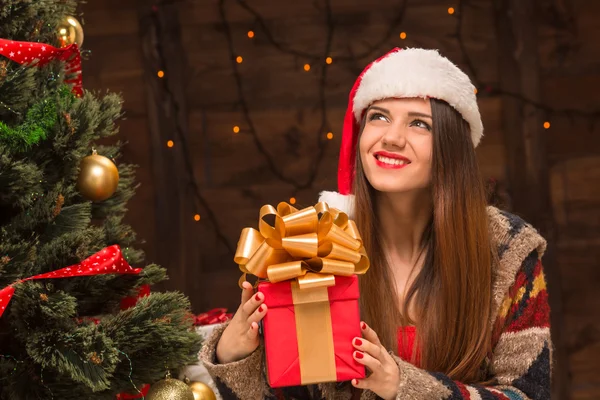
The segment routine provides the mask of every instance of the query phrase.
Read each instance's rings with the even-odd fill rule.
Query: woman
[[[487,206],[474,150],[483,135],[483,129],[473,85],[462,71],[435,51],[419,49],[395,49],[368,66],[353,86],[344,126],[338,176],[339,193],[323,192],[321,200],[354,216],[371,259],[371,270],[360,279],[363,338],[353,340],[355,360],[368,368],[368,377],[348,383],[330,383],[309,387],[289,388],[274,394],[265,383],[257,323],[268,313],[262,293],[254,294],[249,282],[243,284],[242,303],[232,321],[206,342],[201,357],[220,387],[223,398],[257,399],[265,397],[291,398],[436,399],[549,399],[551,346],[546,286],[540,260],[545,249],[545,240],[530,226],[515,216]]]

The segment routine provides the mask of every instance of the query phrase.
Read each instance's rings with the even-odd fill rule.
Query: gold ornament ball
[[[119,175],[117,167],[111,160],[106,157],[99,155],[94,150],[94,154],[83,158],[80,164],[80,170],[77,182],[77,188],[81,195],[87,199],[93,201],[102,201],[108,199],[116,191],[119,179]]]
[[[182,381],[170,378],[167,378],[152,385],[146,396],[146,400],[195,400],[194,395],[190,387]]]
[[[195,400],[216,400],[216,395],[210,387],[204,383],[200,382],[193,382],[189,385],[193,393]]]
[[[84,32],[82,27],[78,20],[71,16],[65,16],[58,25],[57,29],[57,33],[60,44],[59,46],[63,48],[75,43],[81,48],[84,40]]]

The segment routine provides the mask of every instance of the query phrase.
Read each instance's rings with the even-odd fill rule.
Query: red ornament
[[[121,304],[120,306],[121,310],[125,310],[134,306],[137,304],[138,299],[150,295],[150,286],[148,285],[143,285],[139,288],[137,296],[129,296],[122,299]]]
[[[122,400],[139,399],[145,398],[150,388],[150,385],[146,384],[140,389],[140,393],[134,394],[125,393],[125,392],[116,395],[116,399],[118,400]]]
[[[232,313],[227,313],[227,308],[216,308],[201,314],[195,317],[195,321],[194,325],[198,326],[215,324],[220,323],[226,322],[232,318]]]

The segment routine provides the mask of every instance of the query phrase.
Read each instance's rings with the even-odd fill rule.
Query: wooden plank
[[[600,124],[596,124],[593,128],[588,121],[576,118],[571,120],[565,117],[560,118],[555,118],[551,120],[551,128],[545,132],[547,144],[547,155],[551,164],[555,164],[563,162],[567,160],[597,155],[600,150]]]
[[[187,137],[187,112],[184,95],[185,63],[179,33],[177,7],[172,4],[161,5],[161,11],[156,13],[150,12],[153,1],[141,0],[138,2],[145,71],[146,93],[150,132],[150,143],[154,180],[156,187],[156,199],[155,206],[157,240],[160,244],[156,260],[167,269],[170,279],[162,287],[182,291],[188,295],[193,305],[199,309],[203,306],[199,301],[197,292],[187,290],[187,285],[199,278],[201,267],[197,250],[196,238],[189,235],[189,226],[193,219],[194,209],[191,204],[189,186],[189,177],[185,168],[182,140]],[[157,69],[162,69],[169,74],[168,80],[160,80],[156,75]],[[168,140],[174,140],[175,146],[170,149],[165,146]]]
[[[531,106],[521,104],[513,99],[505,98],[504,111],[508,174],[512,201],[515,210],[541,231],[548,241],[548,247],[544,260],[549,292],[549,299],[552,316],[552,339],[556,349],[553,356],[556,361],[553,376],[553,398],[568,399],[570,377],[566,366],[567,356],[564,340],[564,330],[560,274],[555,257],[555,230],[550,199],[548,175],[544,136],[540,132],[541,123],[539,115],[535,113]],[[532,3],[515,0],[504,0],[496,3],[496,25],[499,42],[499,70],[504,71],[500,76],[501,88],[512,93],[521,93],[526,97],[534,101],[539,101],[541,96],[540,90],[539,63],[537,52],[537,25]]]

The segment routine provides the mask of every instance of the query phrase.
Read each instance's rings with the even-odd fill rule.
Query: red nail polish
[[[258,311],[261,312],[262,312],[264,308],[263,308],[262,304],[260,307],[259,305]]]
[[[354,343],[357,346],[361,346],[362,344],[362,340],[361,340],[357,338],[355,338]]]
[[[361,329],[365,330],[366,329],[366,325],[363,321],[361,324]]]
[[[362,359],[364,358],[364,354],[361,352],[357,351],[356,353],[355,351],[355,357],[358,359]]]
[[[258,292],[255,296],[255,300],[258,301],[260,301],[260,295]]]

